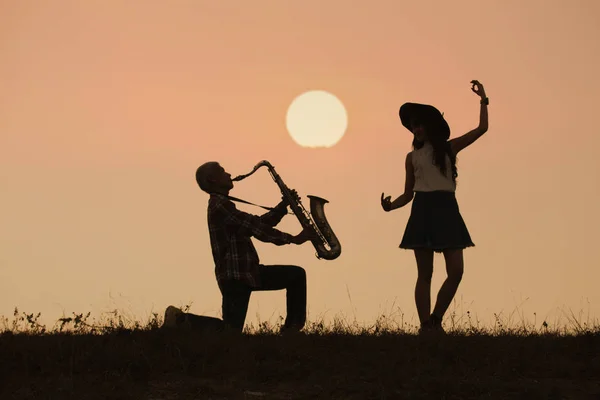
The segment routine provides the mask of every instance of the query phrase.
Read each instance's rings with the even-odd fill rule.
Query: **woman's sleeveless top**
[[[438,166],[433,163],[434,157],[433,147],[429,143],[425,143],[422,148],[413,150],[412,155],[412,162],[415,178],[414,191],[426,192],[437,191],[447,191],[454,192],[456,188],[452,178],[452,171],[450,158],[446,154],[446,169],[445,174],[442,174]]]

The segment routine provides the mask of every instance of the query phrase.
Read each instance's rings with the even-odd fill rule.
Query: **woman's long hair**
[[[433,120],[422,121],[427,137],[433,148],[433,158],[432,162],[439,168],[442,174],[446,175],[446,154],[450,158],[453,182],[456,183],[456,179],[458,175],[456,164],[456,156],[452,151],[450,144],[446,136],[446,132],[442,128],[441,121]],[[418,141],[415,136],[412,144],[415,149],[423,148],[424,142]]]

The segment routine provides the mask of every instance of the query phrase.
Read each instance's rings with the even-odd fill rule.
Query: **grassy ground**
[[[162,318],[157,315],[147,322],[124,321],[117,315],[101,323],[89,323],[89,315],[78,314],[62,319],[51,330],[37,324],[38,316],[15,311],[13,322],[5,320],[5,327],[0,337],[0,399],[360,399],[600,399],[600,326],[575,323],[568,328],[550,328],[544,323],[538,328],[526,325],[510,328],[499,322],[486,329],[469,323],[445,326],[450,334],[440,337],[417,336],[411,327],[397,325],[383,318],[371,326],[364,327],[338,320],[329,325],[319,322],[309,322],[304,335],[278,336],[278,327],[264,323],[238,336],[159,328]]]

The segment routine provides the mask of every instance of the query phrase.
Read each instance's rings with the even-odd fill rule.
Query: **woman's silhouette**
[[[385,211],[391,211],[402,207],[412,201],[411,213],[399,248],[412,249],[415,255],[418,271],[415,293],[415,301],[421,325],[421,332],[430,331],[442,331],[442,319],[454,296],[462,278],[464,265],[463,256],[463,249],[474,246],[469,232],[461,215],[455,195],[457,174],[456,155],[483,135],[488,129],[488,117],[487,106],[489,102],[482,84],[473,79],[471,89],[481,97],[480,122],[478,127],[457,138],[450,140],[450,129],[442,114],[434,106],[414,103],[405,103],[400,107],[399,114],[402,124],[414,135],[412,151],[407,154],[405,161],[406,176],[404,193],[392,201],[390,196],[381,195],[381,205]],[[447,277],[439,291],[433,312],[431,312],[431,286],[434,252],[443,253],[446,265]]]

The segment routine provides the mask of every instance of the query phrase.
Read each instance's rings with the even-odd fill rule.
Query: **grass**
[[[374,324],[362,325],[339,317],[329,323],[319,320],[309,322],[303,335],[281,336],[277,333],[282,320],[249,325],[244,335],[231,335],[179,330],[161,329],[162,316],[154,313],[146,322],[124,317],[116,311],[96,321],[89,314],[77,314],[59,319],[53,327],[48,328],[39,323],[40,314],[29,314],[15,309],[12,320],[3,317],[0,338],[0,399],[336,399],[585,399],[600,398],[600,325],[571,313],[566,315],[567,323],[561,325],[526,321],[519,313],[495,315],[495,323],[486,328],[467,312],[461,315],[450,313],[444,321],[448,336],[426,337],[416,335],[416,327],[398,318],[382,315]]]

